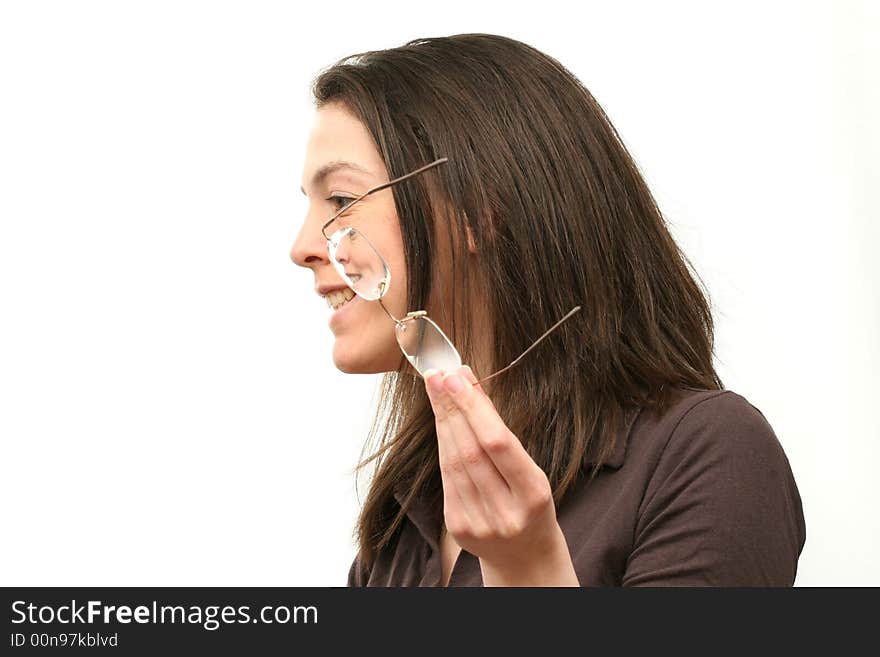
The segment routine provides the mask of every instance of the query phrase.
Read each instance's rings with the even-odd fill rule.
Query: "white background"
[[[680,242],[709,289],[718,325],[718,363],[724,383],[764,411],[788,454],[804,503],[808,538],[799,566],[797,585],[880,585],[877,463],[880,303],[877,287],[879,114],[880,10],[875,2],[608,3],[371,3],[151,2],[4,2],[0,8],[0,583],[6,585],[343,585],[354,551],[353,528],[359,504],[351,474],[369,425],[377,376],[346,376],[332,367],[328,309],[312,290],[312,275],[290,263],[287,254],[302,217],[296,216],[305,141],[312,117],[308,83],[322,69],[346,54],[399,45],[418,37],[487,31],[520,39],[559,59],[592,90],[632,150]]]

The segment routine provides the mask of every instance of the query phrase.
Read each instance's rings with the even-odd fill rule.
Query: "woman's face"
[[[295,264],[312,270],[317,294],[335,300],[341,298],[338,292],[343,291],[352,298],[336,310],[328,308],[329,326],[335,337],[333,356],[335,367],[346,373],[378,373],[397,369],[402,357],[395,335],[393,322],[376,301],[367,301],[352,294],[329,260],[327,242],[321,231],[322,225],[350,199],[356,198],[372,187],[388,181],[390,177],[366,127],[341,105],[330,103],[317,110],[307,145],[302,182],[306,210],[303,224],[291,249],[291,258]],[[327,235],[345,226],[354,226],[371,242],[386,261],[391,271],[391,282],[382,302],[395,317],[406,315],[406,272],[402,237],[391,188],[386,188],[367,197],[328,226]]]

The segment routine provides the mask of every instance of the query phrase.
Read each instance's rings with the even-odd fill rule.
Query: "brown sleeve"
[[[800,496],[787,458],[770,425],[759,411],[740,395],[728,391],[695,404],[680,420],[661,455],[641,502],[632,548],[622,582],[624,586],[788,586],[794,584],[799,556],[805,542],[805,525]]]
[[[363,572],[360,557],[360,552],[358,552],[353,561],[349,570],[347,586],[350,587],[364,587],[366,579]]]

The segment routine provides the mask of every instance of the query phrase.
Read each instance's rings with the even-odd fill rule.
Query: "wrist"
[[[580,586],[563,532],[557,524],[550,540],[530,554],[523,554],[503,562],[487,560],[480,557],[480,562],[484,586],[533,587]]]

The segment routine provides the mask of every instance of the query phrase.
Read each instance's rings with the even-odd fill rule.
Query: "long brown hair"
[[[521,42],[485,33],[413,40],[400,47],[350,55],[319,74],[312,87],[317,108],[332,102],[342,104],[366,125],[393,178],[446,155],[450,161],[392,188],[401,224],[408,277],[408,309],[430,309],[429,300],[443,293],[452,298],[445,330],[467,363],[474,363],[473,294],[479,289],[491,334],[490,353],[480,355],[495,369],[507,364],[575,304],[583,308],[546,339],[515,368],[492,381],[491,397],[501,417],[549,478],[557,505],[587,467],[591,479],[612,451],[627,411],[644,406],[662,413],[675,386],[717,390],[723,386],[713,366],[713,324],[709,304],[687,260],[671,237],[657,204],[612,124],[585,86],[556,60]],[[355,531],[363,566],[369,567],[380,551],[394,542],[410,502],[417,496],[442,506],[442,491],[433,414],[421,380],[402,357],[399,369],[382,376],[377,412],[363,450],[376,449],[356,466],[358,472],[375,461],[371,484]],[[438,262],[437,247],[441,239],[451,245],[450,262]],[[476,257],[468,256],[468,233],[476,246]],[[393,495],[402,490],[405,498],[402,508]],[[439,288],[451,275],[451,289]]]

